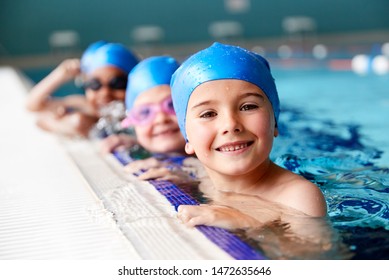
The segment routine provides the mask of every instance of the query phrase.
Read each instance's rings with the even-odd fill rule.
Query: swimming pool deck
[[[149,183],[138,181],[134,176],[123,173],[119,163],[113,157],[99,155],[97,144],[86,140],[70,140],[47,133],[36,127],[34,114],[27,112],[24,107],[25,98],[32,83],[15,69],[10,67],[0,67],[0,127],[1,131],[0,152],[0,259],[46,260],[51,259],[85,259],[89,260],[102,259],[158,259],[162,260],[187,259],[231,259],[231,256],[210,241],[198,229],[190,229],[179,223],[175,216],[175,210],[161,194]]]

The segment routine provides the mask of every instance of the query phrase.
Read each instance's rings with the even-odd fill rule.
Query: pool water
[[[370,75],[360,76],[352,72],[333,72],[321,70],[299,71],[276,71],[274,72],[282,106],[279,125],[280,135],[276,139],[271,156],[276,163],[305,177],[318,185],[326,197],[330,222],[340,235],[340,240],[347,245],[354,259],[389,259],[389,140],[386,132],[389,127],[389,74],[385,76]]]
[[[281,102],[281,123],[285,122],[285,127],[280,126],[280,132],[287,137],[299,130],[309,133],[309,140],[319,142],[315,146],[321,154],[324,149],[328,152],[340,149],[344,151],[360,151],[364,153],[368,150],[374,150],[379,154],[370,160],[377,166],[384,167],[389,167],[389,143],[386,131],[389,127],[389,73],[385,76],[370,75],[360,76],[352,72],[343,71],[306,70],[308,71],[274,71]]]

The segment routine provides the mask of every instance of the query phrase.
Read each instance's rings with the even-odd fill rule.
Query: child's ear
[[[186,142],[185,147],[185,152],[188,154],[194,154],[195,152],[192,146],[189,142]]]
[[[279,127],[275,127],[274,132],[274,137],[277,137],[279,135],[278,128]]]

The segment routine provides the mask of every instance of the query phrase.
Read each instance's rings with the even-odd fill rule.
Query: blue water
[[[280,130],[285,135],[292,134],[293,130],[305,128],[313,136],[323,145],[325,141],[320,137],[330,137],[333,142],[336,134],[338,143],[328,142],[334,151],[340,145],[348,150],[358,150],[358,145],[371,148],[381,152],[380,157],[374,159],[376,166],[389,167],[389,138],[386,131],[389,127],[389,73],[385,76],[379,76],[371,74],[366,76],[360,76],[351,72],[335,72],[319,70],[305,71],[275,71],[275,75],[282,107],[281,122],[285,122],[285,127]],[[332,149],[328,146],[327,150]]]
[[[276,139],[271,158],[278,164],[301,175],[314,182],[321,188],[327,200],[330,220],[333,226],[340,232],[343,242],[348,245],[353,254],[353,259],[389,259],[389,139],[387,131],[389,127],[389,74],[385,76],[370,75],[360,76],[351,72],[333,72],[321,70],[299,71],[276,71],[274,73],[278,87],[282,108],[280,119],[280,136]]]

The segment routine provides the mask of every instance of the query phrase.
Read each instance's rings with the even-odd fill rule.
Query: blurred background
[[[374,51],[374,46],[389,42],[389,0],[293,0],[274,0],[270,1],[258,0],[117,0],[110,1],[101,0],[0,0],[0,64],[14,65],[25,69],[36,67],[55,65],[65,57],[79,56],[90,43],[101,39],[120,42],[132,48],[144,57],[156,54],[167,53],[183,58],[194,51],[207,46],[214,41],[236,43],[271,56],[285,58],[293,56],[312,55],[312,50],[316,45],[316,56],[323,57],[330,52],[339,56],[343,53],[352,54]]]
[[[269,60],[273,68],[292,69],[309,69],[313,67],[328,68],[332,70],[352,70],[360,74],[375,72],[386,75],[389,71],[389,0],[296,0],[292,1],[284,0],[151,0],[93,0],[0,0],[0,65],[13,66],[23,71],[34,82],[39,81],[64,59],[71,57],[79,57],[88,45],[98,40],[103,40],[122,43],[144,58],[154,55],[171,55],[181,60],[216,41],[239,45],[263,55]],[[83,92],[71,83],[55,95],[61,95],[71,92]]]

